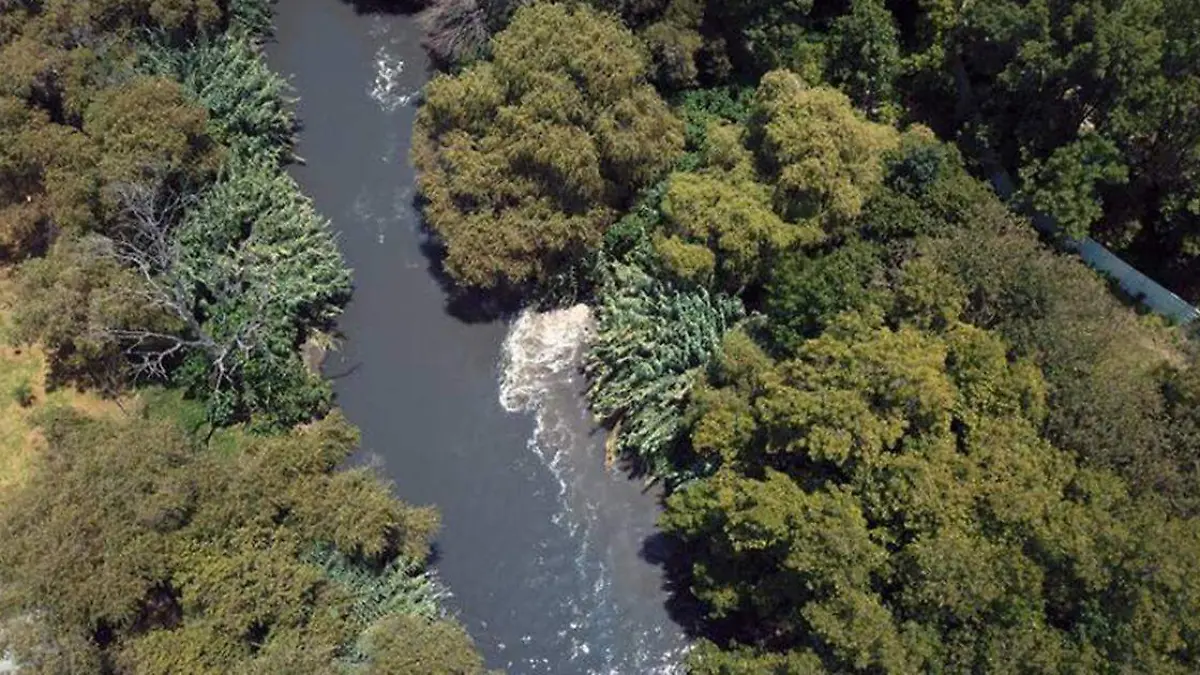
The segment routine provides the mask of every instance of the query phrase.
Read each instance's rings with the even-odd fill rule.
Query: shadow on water
[[[445,310],[450,316],[469,324],[483,324],[511,318],[522,310],[521,292],[513,290],[485,290],[465,288],[457,284],[445,267],[445,248],[437,240],[436,236],[422,218],[420,226],[423,237],[419,247],[426,259],[428,272],[435,280],[443,292],[445,299]],[[420,214],[420,204],[415,202],[414,207]]]
[[[703,604],[691,593],[691,575],[690,560],[684,542],[672,535],[659,531],[643,539],[639,555],[645,561],[663,570],[663,590],[668,594],[664,605],[670,619],[682,628],[689,639],[705,638],[712,639],[716,638],[706,621]]]
[[[428,3],[424,0],[341,0],[347,4],[353,7],[356,13],[363,14],[408,15],[414,14],[425,8]]]

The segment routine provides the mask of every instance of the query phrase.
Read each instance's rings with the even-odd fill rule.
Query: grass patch
[[[242,425],[220,428],[214,427],[208,420],[204,404],[197,400],[186,398],[182,390],[155,386],[139,389],[138,394],[139,412],[147,419],[173,421],[199,445],[207,447],[210,451],[225,455],[232,455],[244,446],[246,437],[251,435]]]
[[[31,465],[31,461],[43,441],[34,422],[39,412],[50,406],[64,406],[73,408],[92,416],[121,416],[137,408],[136,396],[117,400],[102,398],[94,394],[65,387],[47,392],[46,387],[47,362],[44,352],[36,347],[17,347],[7,344],[11,318],[11,284],[6,272],[0,274],[0,343],[0,402],[0,496],[6,490],[22,484]]]

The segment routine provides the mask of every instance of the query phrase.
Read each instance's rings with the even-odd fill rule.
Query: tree
[[[272,159],[282,165],[291,160],[296,123],[291,109],[290,86],[284,78],[270,70],[263,57],[260,47],[251,36],[223,34],[195,44],[185,50],[176,49],[161,38],[142,50],[140,68],[153,75],[168,77],[175,81],[207,110],[207,132],[212,139],[245,160],[266,161]]]
[[[518,288],[538,285],[567,270],[597,248],[603,233],[639,188],[652,182],[682,148],[682,127],[646,82],[647,63],[633,36],[613,20],[584,7],[539,4],[517,10],[509,27],[492,43],[492,60],[470,67],[457,76],[440,76],[429,84],[418,118],[414,153],[427,223],[446,248],[446,270],[462,285],[483,288]]]
[[[895,82],[901,71],[901,60],[898,31],[893,18],[881,0],[852,0],[850,12],[836,19],[832,25],[830,35],[832,45],[827,68],[829,81],[843,90],[858,108],[865,110],[873,119],[890,119],[895,116],[896,97]]]
[[[810,257],[800,254],[784,257],[774,268],[767,288],[766,313],[770,320],[769,328],[774,346],[785,353],[792,352],[807,339],[818,335],[833,318],[844,311],[864,311],[871,307],[886,310],[890,300],[881,253],[877,246],[859,241],[852,241],[827,253]]]
[[[1076,261],[1044,249],[1028,226],[1012,218],[994,199],[978,220],[952,236],[923,242],[933,264],[956,278],[965,295],[964,318],[974,324],[996,330],[1008,340],[1016,353],[1036,360],[1043,369],[1048,386],[1050,411],[1044,432],[1056,446],[1075,453],[1091,465],[1121,472],[1138,491],[1154,491],[1180,469],[1162,461],[1163,402],[1158,371],[1175,351],[1170,335],[1141,322],[1114,298],[1103,280]]]
[[[144,180],[148,177],[160,177],[174,186],[203,183],[205,174],[216,170],[218,159],[206,129],[207,111],[188,100],[179,84],[164,78],[138,77],[119,87],[101,92],[85,112],[83,130],[97,145],[100,155],[98,165],[102,181],[109,186]],[[110,208],[121,208],[110,203]]]
[[[812,65],[820,66],[821,54],[813,52],[813,34],[808,31],[813,22],[814,0],[787,0],[781,3],[768,0],[735,0],[731,2],[710,3],[716,14],[715,23],[723,28],[735,61],[744,70],[755,74],[786,67],[803,73]]]
[[[8,259],[18,259],[41,252],[49,245],[55,228],[81,231],[92,225],[96,217],[99,192],[99,177],[96,170],[97,152],[91,140],[71,127],[52,123],[42,111],[29,108],[21,99],[0,97],[0,245]]]
[[[394,561],[422,561],[437,520],[434,512],[401,504],[369,469],[337,470],[353,451],[358,436],[339,414],[275,439],[245,436],[232,454],[194,446],[170,420],[91,421],[66,412],[52,412],[43,422],[48,445],[26,487],[5,499],[0,525],[8,544],[0,555],[7,608],[25,616],[7,624],[18,631],[16,656],[25,668],[58,672],[91,664],[109,672],[168,673],[333,672],[439,672],[469,675],[482,672],[480,659],[461,630],[445,621],[437,607],[421,608],[429,589],[416,563],[394,565]],[[344,551],[335,562],[312,551]],[[421,656],[392,645],[421,645]],[[375,589],[365,596],[358,587]]]
[[[367,652],[372,657],[364,672],[368,675],[481,675],[485,673],[482,660],[465,631],[458,624],[443,620],[431,620],[421,617],[400,614],[392,616],[374,627],[364,636]]]
[[[61,238],[46,257],[29,260],[20,267],[15,277],[13,327],[12,339],[19,343],[39,343],[48,351],[51,385],[71,380],[96,386],[111,392],[124,384],[125,366],[121,344],[112,331],[137,328],[167,332],[179,330],[178,319],[162,312],[160,308],[140,301],[146,290],[135,273],[122,268],[110,254],[110,242],[94,235],[82,238]]]
[[[883,154],[898,142],[895,130],[863,120],[854,112],[845,96],[831,89],[809,89],[793,72],[777,71],[764,76],[748,112],[746,127],[713,121],[704,132],[700,168],[672,173],[662,200],[664,227],[656,245],[669,270],[694,283],[711,283],[732,293],[764,283],[769,269],[786,253],[822,242],[826,232],[842,233],[861,211],[866,198],[883,178]]]
[[[1121,161],[1118,150],[1110,141],[1094,135],[1087,135],[1072,143],[1056,149],[1045,162],[1036,161],[1022,169],[1024,188],[1034,209],[1053,218],[1056,226],[1068,237],[1078,240],[1086,237],[1095,223],[1104,215],[1099,199],[1101,189],[1125,183],[1128,178],[1128,169]]]
[[[1185,672],[1196,667],[1196,612],[1200,587],[1181,571],[1200,542],[1200,521],[1173,518],[1151,501],[1131,498],[1114,474],[1077,467],[1072,456],[1049,445],[1036,432],[1046,413],[1044,384],[1038,368],[1027,360],[1013,360],[1004,341],[984,330],[955,322],[936,333],[910,326],[891,329],[866,315],[842,315],[819,337],[802,344],[792,359],[774,362],[734,331],[703,395],[698,397],[693,445],[719,462],[719,471],[670,496],[662,524],[693,552],[691,588],[726,635],[747,647],[720,653],[704,646],[693,657],[696,672],[740,673],[773,666],[781,672],[1060,672],[1071,667],[1096,672],[1130,663],[1154,663],[1160,672]]]
[[[821,239],[821,232],[810,224],[784,222],[772,209],[770,188],[758,182],[745,172],[728,172],[718,169],[696,173],[679,173],[672,175],[663,198],[663,211],[667,223],[656,246],[668,267],[684,279],[703,284],[714,283],[719,288],[735,292],[762,279],[766,269],[779,253],[795,246],[810,245]]]
[[[292,180],[268,159],[267,163],[239,160],[228,165],[226,174],[190,208],[163,183],[131,183],[115,186],[115,202],[122,206],[112,238],[93,236],[81,242],[65,242],[52,258],[31,264],[19,284],[18,339],[43,342],[52,348],[53,363],[64,373],[120,375],[127,369],[112,358],[121,352],[133,379],[175,379],[209,402],[211,420],[221,423],[250,419],[265,427],[289,426],[326,411],[332,399],[328,384],[304,368],[296,349],[315,332],[330,332],[350,292],[350,278],[327,222],[320,218]]]
[[[1025,181],[1024,191],[1038,202],[1034,206],[1063,217],[1069,236],[1091,235],[1187,298],[1193,292],[1194,265],[1195,177],[1200,158],[1200,128],[1186,112],[1200,103],[1200,57],[1192,37],[1200,26],[1200,13],[1186,0],[1105,0],[966,3],[908,0],[891,4],[913,50],[913,97],[921,116],[947,136],[956,134],[991,173],[999,166]]]
[[[883,178],[882,154],[898,146],[899,136],[893,128],[865,121],[853,108],[845,95],[830,88],[810,88],[795,74],[777,70],[764,76],[759,86],[754,113],[750,119],[751,146],[765,166],[768,182],[774,186],[777,207],[785,218],[820,218],[835,229],[859,214],[867,197]]]

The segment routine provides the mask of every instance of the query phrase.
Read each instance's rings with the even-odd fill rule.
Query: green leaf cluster
[[[667,268],[689,282],[714,285],[732,292],[763,284],[769,269],[791,249],[810,247],[822,241],[826,232],[838,233],[860,213],[867,198],[883,180],[883,156],[899,142],[895,129],[864,120],[841,93],[828,88],[810,88],[792,72],[776,71],[765,75],[744,115],[745,126],[712,121],[695,143],[702,146],[700,167],[693,171],[677,171],[669,177],[661,207],[666,220],[655,245]],[[691,119],[719,116],[704,111],[705,102],[694,100],[684,105]],[[724,105],[725,116],[741,117],[737,106]]]
[[[254,340],[230,364],[235,376],[232,382],[214,381],[212,368],[204,368],[200,379],[188,379],[199,395],[212,398],[214,421],[227,422],[251,416],[267,426],[290,426],[326,409],[332,396],[327,384],[315,374],[305,371],[297,350],[313,331],[330,331],[351,291],[350,273],[341,257],[328,222],[318,215],[292,179],[268,160],[231,161],[222,177],[188,213],[175,235],[182,254],[178,268],[171,273],[191,285],[201,329],[218,344],[227,344],[245,332],[250,324],[261,324]],[[218,356],[209,352],[195,355],[206,363]]]
[[[140,67],[150,73],[178,81],[192,97],[209,112],[208,135],[240,158],[284,163],[291,159],[295,120],[289,106],[293,101],[289,97],[290,87],[284,78],[270,70],[253,38],[240,35],[222,34],[180,50],[166,43],[160,38],[143,49]]]

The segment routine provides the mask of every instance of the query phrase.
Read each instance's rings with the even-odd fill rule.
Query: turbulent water
[[[583,397],[585,384],[581,369],[583,357],[596,327],[589,307],[583,304],[547,312],[524,311],[511,325],[502,347],[499,401],[506,411],[533,415],[536,426],[527,446],[553,474],[558,486],[558,510],[551,519],[579,546],[573,564],[573,585],[585,593],[565,596],[562,601],[572,618],[557,634],[571,642],[571,662],[587,668],[572,672],[607,673],[674,673],[684,646],[661,623],[660,617],[640,617],[614,603],[614,595],[638,591],[635,580],[622,577],[623,569],[640,554],[630,546],[637,542],[597,536],[599,529],[612,525],[613,512],[606,500],[619,498],[610,488],[628,488],[631,484],[615,472],[604,477],[602,440],[588,414]],[[629,652],[616,652],[620,633],[633,634],[636,642],[619,646]],[[613,584],[635,584],[614,594]],[[637,531],[643,528],[629,521],[625,523]],[[657,595],[657,589],[646,588],[651,595]]]
[[[299,150],[308,162],[292,173],[339,232],[339,244],[354,272],[356,293],[341,322],[345,345],[324,363],[345,413],[363,432],[363,459],[375,458],[408,502],[437,505],[443,520],[433,564],[452,590],[451,607],[474,637],[490,665],[517,675],[636,675],[675,672],[686,640],[667,612],[662,569],[650,558],[659,497],[604,465],[604,437],[586,409],[579,365],[594,323],[585,305],[544,313],[526,312],[512,321],[465,321],[448,310],[446,290],[436,280],[414,202],[414,174],[407,156],[419,92],[428,75],[414,20],[405,15],[362,13],[340,0],[289,0],[278,5],[277,42],[268,49],[273,66],[293,78],[303,127]]]

